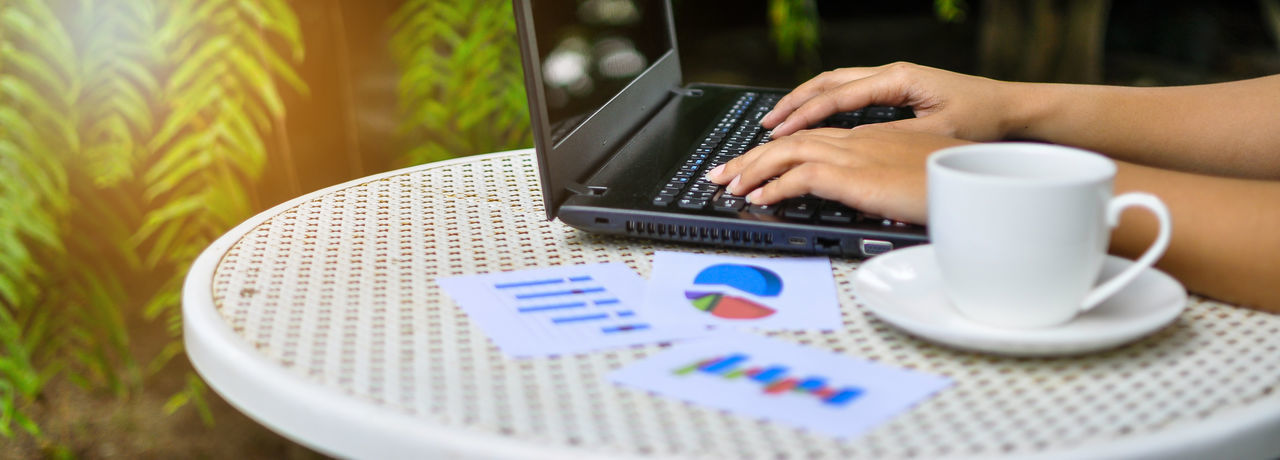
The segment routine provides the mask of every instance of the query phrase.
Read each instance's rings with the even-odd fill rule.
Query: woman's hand
[[[824,72],[798,87],[781,99],[761,121],[764,128],[773,128],[773,137],[777,139],[807,128],[836,113],[853,110],[870,105],[912,106],[917,118],[888,123],[910,130],[927,132],[975,141],[990,141],[1002,139],[1012,130],[1023,130],[1023,126],[1014,126],[1019,98],[1014,92],[1020,84],[1003,82],[902,62],[872,68],[847,68]]]
[[[929,154],[939,149],[969,142],[934,134],[909,131],[890,124],[876,124],[847,129],[826,128],[804,131],[772,141],[710,171],[706,177],[714,182],[728,185],[728,192],[738,195],[746,194],[748,202],[759,204],[771,204],[783,199],[808,194],[839,201],[862,211],[901,221],[923,224],[927,222],[927,206],[925,162]],[[765,184],[773,176],[778,179]]]

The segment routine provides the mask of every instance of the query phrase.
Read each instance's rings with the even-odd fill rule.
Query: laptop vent
[[[731,230],[702,226],[667,224],[651,222],[627,220],[625,224],[625,229],[628,234],[666,239],[692,241],[704,241],[740,244],[757,244],[768,245],[773,243],[773,235],[769,233],[750,231]]]

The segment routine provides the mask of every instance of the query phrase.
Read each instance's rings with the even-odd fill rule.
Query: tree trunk
[[[989,0],[983,3],[980,31],[979,68],[982,74],[989,77],[1009,80],[1097,83],[1103,80],[1103,50],[1110,0]]]

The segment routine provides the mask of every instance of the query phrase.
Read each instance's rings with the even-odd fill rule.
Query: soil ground
[[[10,439],[0,438],[0,458],[30,459],[62,457],[66,454],[79,459],[281,459],[298,460],[326,458],[271,431],[239,412],[210,390],[205,395],[215,423],[207,427],[193,406],[188,405],[169,415],[165,415],[164,404],[180,387],[191,367],[181,355],[159,376],[147,384],[146,390],[122,399],[104,394],[91,394],[65,380],[55,380],[40,401],[28,409],[28,413],[43,429],[46,439],[38,442],[24,432]]]

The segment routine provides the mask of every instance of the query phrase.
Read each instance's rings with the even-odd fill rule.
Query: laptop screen
[[[660,0],[533,0],[532,9],[547,113],[553,146],[559,142],[673,47],[669,40],[664,2]]]

